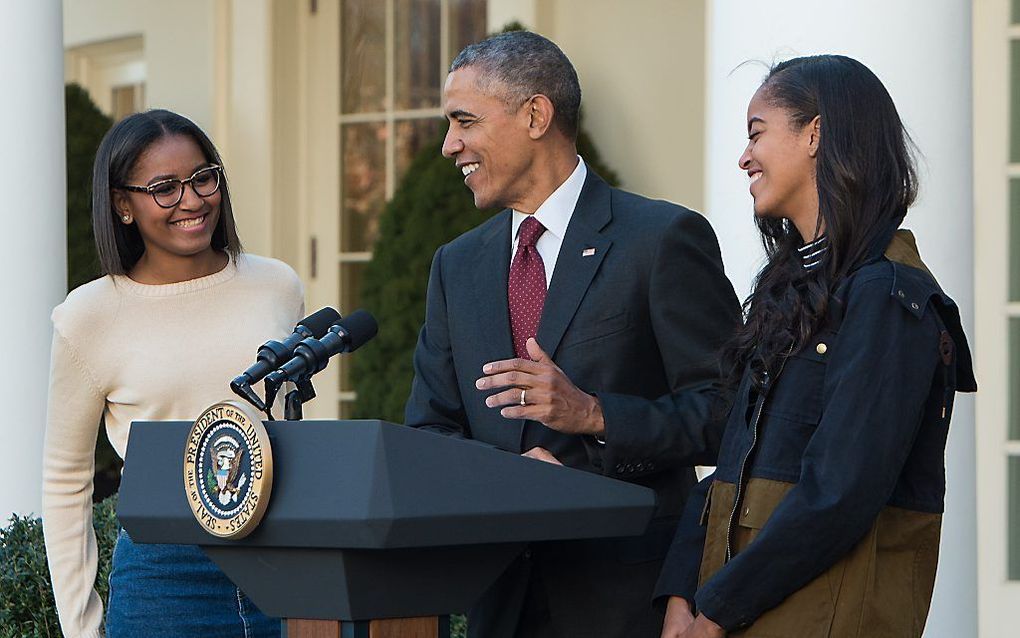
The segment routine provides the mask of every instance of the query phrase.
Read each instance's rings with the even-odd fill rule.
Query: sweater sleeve
[[[55,328],[51,353],[51,366],[43,465],[43,524],[48,565],[62,632],[67,638],[92,638],[100,636],[104,605],[94,588],[98,562],[97,542],[92,522],[92,502],[95,448],[105,400],[94,379],[71,344]]]

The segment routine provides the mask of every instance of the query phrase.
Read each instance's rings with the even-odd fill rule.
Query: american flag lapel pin
[[[596,251],[596,248],[592,247],[588,247],[590,248],[585,248],[582,252],[582,257],[589,257],[595,255]]]

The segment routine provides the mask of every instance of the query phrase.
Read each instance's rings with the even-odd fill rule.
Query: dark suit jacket
[[[488,394],[473,387],[486,362],[514,357],[507,301],[512,212],[504,211],[437,250],[431,269],[425,320],[414,357],[415,376],[405,414],[407,425],[475,439],[518,454],[538,445],[546,448],[566,465],[649,486],[658,494],[657,516],[644,537],[535,546],[523,565],[517,565],[472,612],[469,625],[472,636],[513,636],[518,615],[527,613],[526,580],[538,578],[548,593],[549,615],[564,628],[553,635],[584,635],[579,626],[596,627],[595,636],[644,636],[643,625],[656,637],[661,626],[649,603],[658,568],[668,548],[686,496],[695,481],[693,464],[714,464],[721,436],[721,423],[712,418],[712,384],[719,376],[717,351],[739,323],[739,305],[723,269],[717,240],[707,220],[692,211],[611,188],[590,169],[560,249],[537,334],[537,341],[579,389],[598,395],[606,422],[605,444],[587,436],[560,434],[536,422],[506,419],[483,403]],[[593,256],[581,252],[594,247]]]

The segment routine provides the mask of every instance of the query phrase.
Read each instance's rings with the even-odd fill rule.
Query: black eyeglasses
[[[198,197],[209,197],[219,190],[222,166],[214,164],[196,171],[191,177],[182,180],[174,178],[162,180],[147,186],[127,185],[119,186],[124,190],[147,193],[152,196],[156,204],[163,208],[172,208],[180,203],[183,197],[185,185],[190,184]]]

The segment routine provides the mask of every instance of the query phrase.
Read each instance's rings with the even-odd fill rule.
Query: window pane
[[[340,25],[341,113],[379,112],[385,110],[385,73],[386,65],[385,28],[385,3],[378,0],[343,0],[341,12]]]
[[[1020,0],[1012,0],[1012,4],[1011,21],[1014,25],[1020,23]]]
[[[398,188],[405,172],[423,146],[439,141],[440,137],[445,131],[445,121],[439,118],[426,118],[421,119],[397,121],[395,125],[396,129],[396,179]],[[440,150],[436,148],[436,154]]]
[[[354,411],[355,402],[351,401],[340,401],[339,418],[342,419],[351,419]]]
[[[115,121],[119,121],[132,114],[137,113],[140,102],[141,84],[137,85],[126,85],[112,88],[112,117]]]
[[[466,46],[484,39],[486,35],[486,0],[450,0],[449,33],[449,48],[450,60],[446,61],[448,67],[453,58]]]
[[[1010,257],[1008,278],[1009,282],[1009,300],[1015,302],[1020,301],[1020,179],[1011,179],[1010,185],[1009,236],[1009,253]],[[1016,125],[1020,128],[1020,120]]]
[[[341,312],[345,317],[361,307],[361,291],[364,271],[368,262],[341,262],[340,267],[340,283],[341,287],[340,294]]]
[[[395,63],[394,105],[397,110],[438,107],[440,103],[440,0],[395,0],[395,41],[394,45]]]
[[[1020,318],[1010,318],[1009,323],[1009,370],[1007,379],[1010,390],[1009,395],[1009,440],[1020,440],[1020,388],[1020,350]]]
[[[1020,40],[1012,40],[1010,44],[1011,48],[1010,89],[1010,162],[1015,163],[1020,162]]]
[[[349,315],[355,310],[361,307],[361,287],[365,265],[363,262],[348,262],[340,264],[340,312],[345,316]],[[337,357],[340,368],[340,391],[353,391],[352,385],[349,374],[349,365],[350,357],[342,356]]]
[[[1020,580],[1020,457],[1013,456],[1008,459],[1008,528],[1007,532],[1008,552],[1008,580]]]
[[[357,123],[341,126],[341,196],[340,244],[342,252],[358,252],[371,250],[377,235],[379,215],[385,205],[385,182],[386,168],[385,153],[388,128],[384,123]]]

